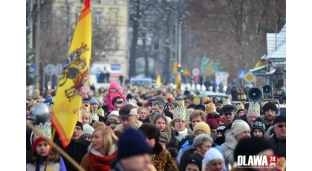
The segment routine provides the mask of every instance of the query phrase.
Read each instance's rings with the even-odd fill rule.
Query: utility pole
[[[182,32],[181,34],[182,30],[181,32],[182,21],[179,21],[179,43],[178,48],[179,46],[178,62],[181,63],[182,62],[181,60],[182,46],[181,48],[182,44],[182,39],[181,41],[182,37]]]
[[[179,50],[178,43],[178,13],[176,17],[175,32],[175,59],[178,63],[179,62],[178,59],[178,54]]]
[[[144,72],[146,77],[150,76],[149,75],[148,66],[149,66],[148,57],[148,49],[147,44],[146,40],[147,42],[147,38],[146,34],[147,35],[145,31],[144,31],[143,35],[143,39],[142,39],[144,54],[145,63],[145,67],[144,71],[146,72]]]
[[[40,10],[41,0],[37,0],[37,5],[36,22],[36,31],[35,36],[36,34],[35,44],[36,42],[35,49],[35,70],[36,80],[36,90],[39,90],[40,88],[40,56]]]
[[[31,48],[32,50],[33,46],[33,20],[32,16],[33,12],[33,0],[28,0],[29,8],[30,9],[28,17],[28,23],[29,31],[30,31],[28,39],[29,41],[29,48]]]

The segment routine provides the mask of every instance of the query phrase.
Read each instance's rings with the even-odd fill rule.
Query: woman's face
[[[200,171],[197,165],[192,163],[189,163],[186,167],[186,171]]]
[[[153,148],[155,147],[155,143],[156,143],[154,138],[152,137],[146,137],[146,140],[150,147]]]
[[[174,107],[169,107],[169,110],[173,115],[174,111]]]
[[[90,122],[90,118],[88,116],[84,115],[82,117],[82,124],[89,124]]]
[[[93,135],[83,135],[83,138],[88,141],[91,142],[92,136]]]
[[[186,121],[182,119],[176,119],[174,122],[174,126],[175,130],[179,132],[179,131],[183,131],[186,127]]]
[[[142,119],[146,119],[147,114],[147,110],[145,109],[141,109],[139,113],[139,117]]]
[[[36,147],[36,151],[38,155],[44,157],[48,155],[50,149],[50,145],[46,142],[44,141],[42,141],[38,143]]]
[[[99,131],[96,131],[93,133],[91,141],[92,145],[92,146],[94,149],[99,151],[103,148],[104,144],[103,135],[102,137],[101,131],[97,130]]]
[[[206,171],[222,171],[222,160],[218,159],[217,160],[213,160],[209,162],[206,168]]]
[[[205,154],[212,146],[212,142],[208,141],[205,141],[201,146],[196,148],[198,152],[202,153],[200,154]]]
[[[263,136],[263,132],[259,129],[254,129],[252,133],[254,137],[262,137]]]
[[[158,127],[162,133],[164,131],[166,127],[166,123],[164,119],[162,118],[158,118],[156,121],[155,125],[157,126],[155,127]]]

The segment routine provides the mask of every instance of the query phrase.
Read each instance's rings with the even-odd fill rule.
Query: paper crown
[[[31,106],[33,106],[37,104],[38,102],[32,99],[29,103],[28,105]]]
[[[199,105],[200,103],[200,99],[196,98],[195,98],[193,102],[195,105]]]
[[[222,104],[225,105],[231,105],[230,99],[228,98],[223,98],[222,100]]]
[[[134,100],[127,100],[129,101],[125,101],[124,104],[125,105],[129,104],[136,107],[137,105],[136,101]]]
[[[40,124],[35,126],[44,137],[50,139],[52,138],[52,126],[50,122],[46,122],[45,124],[40,123]],[[39,137],[41,137],[41,136],[33,131],[32,134],[33,140]]]
[[[202,99],[202,101],[207,101],[211,99],[207,96],[203,96]]]
[[[244,109],[244,104],[240,103],[236,105],[236,107],[237,111],[241,109]]]
[[[96,113],[101,116],[104,116],[104,110],[101,108],[97,109],[96,109],[95,113]]]
[[[249,104],[248,113],[253,113],[260,114],[260,106],[257,102],[253,103],[255,102],[250,102]]]
[[[175,108],[174,111],[173,120],[178,119],[184,119],[185,121],[186,117],[186,113],[187,115],[186,108],[183,106],[179,106]]]
[[[179,101],[178,102],[178,106],[183,107],[185,106],[185,101],[183,100]]]
[[[192,97],[193,95],[193,99],[194,99],[198,98],[197,94],[193,94]]]
[[[241,100],[246,100],[247,98],[245,94],[242,94],[241,96]]]
[[[216,112],[216,108],[213,102],[212,103],[212,99],[211,97],[209,104],[207,104],[205,105],[206,111],[207,114],[211,113]]]

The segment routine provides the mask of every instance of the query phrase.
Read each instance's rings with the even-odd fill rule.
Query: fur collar
[[[265,119],[265,115],[263,115],[262,118],[263,123],[266,125],[272,125],[274,121],[273,119],[273,121],[269,121]]]

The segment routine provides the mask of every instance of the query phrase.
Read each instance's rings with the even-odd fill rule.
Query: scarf
[[[46,159],[46,157],[41,157],[37,160],[39,161],[36,163],[36,171],[40,171],[40,165],[44,163]]]
[[[112,165],[115,160],[117,155],[117,151],[115,151],[115,152],[108,156],[101,156],[90,153],[90,155],[92,166],[96,169],[94,170],[103,171],[109,171],[111,169]]]
[[[179,142],[183,139],[188,135],[188,130],[186,127],[183,131],[179,131],[177,136],[176,137],[176,138],[178,141]]]

